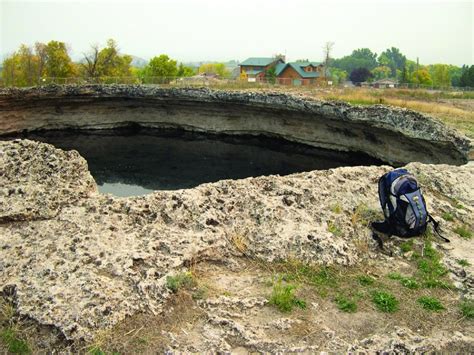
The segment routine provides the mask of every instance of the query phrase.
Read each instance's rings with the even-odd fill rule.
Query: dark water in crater
[[[23,138],[33,139],[49,143],[65,150],[76,149],[88,162],[89,168],[99,187],[99,191],[119,196],[141,195],[156,190],[173,190],[193,187],[203,183],[212,182],[224,179],[234,179],[273,174],[285,175],[293,173],[344,166],[381,164],[381,162],[362,154],[338,152],[314,148],[277,139],[247,136],[235,137],[206,135],[176,131],[143,130],[95,131],[52,131],[29,135]]]

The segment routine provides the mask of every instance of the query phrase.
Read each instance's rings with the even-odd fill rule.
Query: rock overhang
[[[141,85],[68,85],[17,89],[4,89],[0,91],[0,136],[38,130],[79,129],[98,129],[117,128],[132,124],[153,128],[174,128],[213,134],[238,135],[242,134],[259,135],[282,138],[290,141],[328,149],[363,152],[393,165],[402,165],[414,161],[429,163],[445,163],[459,165],[467,162],[470,145],[469,139],[433,118],[410,110],[380,105],[368,106],[354,106],[341,102],[312,100],[305,97],[273,92],[261,92],[214,90],[203,88],[165,88]]]

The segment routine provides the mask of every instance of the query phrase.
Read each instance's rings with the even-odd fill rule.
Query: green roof
[[[285,69],[287,65],[286,63],[280,63],[282,62],[278,63],[275,67],[275,71],[277,76],[280,75],[281,72]]]
[[[253,57],[247,59],[241,63],[239,64],[242,66],[266,66],[278,60],[277,58],[254,57]]]
[[[316,67],[322,64],[321,62],[307,61],[298,61],[294,63],[302,67],[306,67],[311,65]]]
[[[287,63],[303,78],[315,78],[320,76],[320,73],[318,72],[305,72],[302,68],[307,66],[309,65],[302,65],[301,66],[302,62],[290,62],[292,63]],[[309,62],[304,62],[305,64]]]

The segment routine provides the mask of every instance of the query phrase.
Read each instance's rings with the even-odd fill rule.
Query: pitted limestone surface
[[[297,174],[284,177],[274,176],[222,181],[186,190],[155,192],[147,196],[131,198],[116,198],[98,193],[84,161],[76,152],[64,152],[49,145],[26,140],[0,142],[0,289],[13,298],[19,312],[44,324],[54,325],[70,339],[91,339],[98,329],[110,327],[129,315],[146,310],[158,313],[169,294],[165,286],[166,276],[176,273],[197,260],[225,260],[228,255],[236,252],[236,243],[245,243],[248,256],[268,261],[297,257],[302,260],[328,264],[355,265],[366,255],[357,246],[358,241],[370,239],[370,231],[365,225],[351,221],[355,209],[363,204],[378,211],[377,178],[390,167],[351,167]],[[456,211],[457,217],[472,227],[474,212],[474,166],[425,165],[415,162],[407,167],[422,179],[429,208],[437,219],[444,212],[452,209],[453,200],[465,207]],[[447,263],[462,256],[474,264],[472,243],[455,236],[450,227],[445,229],[446,236],[452,239],[452,250],[445,251]],[[218,301],[232,308],[262,307],[263,300],[252,298],[244,299],[223,298]],[[246,339],[249,345],[257,342],[258,334],[249,329],[242,329],[234,322],[226,324],[226,329]],[[472,265],[458,280],[467,297],[472,297]],[[227,321],[216,312],[210,326]],[[336,225],[339,233],[330,232],[329,225]],[[340,213],[333,210],[336,203],[340,208]],[[210,301],[208,307],[219,307]]]

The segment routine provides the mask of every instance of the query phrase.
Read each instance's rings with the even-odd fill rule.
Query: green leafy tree
[[[459,86],[464,87],[474,87],[474,65],[469,66],[465,65],[462,67],[462,71],[459,83]]]
[[[66,78],[74,75],[74,68],[72,64],[71,58],[69,56],[68,51],[64,42],[55,41],[51,41],[46,44],[45,51],[46,59],[45,68],[45,72],[48,77]]]
[[[411,77],[411,82],[415,84],[426,86],[431,86],[433,83],[430,74],[428,70],[424,68],[414,71]]]
[[[344,57],[340,59],[334,59],[329,61],[329,66],[335,67],[343,70],[349,73],[356,69],[361,68],[365,68],[371,70],[378,66],[377,59],[377,54],[372,52],[369,48],[361,48],[353,51],[351,55]]]
[[[396,78],[397,70],[402,70],[400,71],[406,70],[406,57],[401,53],[399,49],[395,47],[392,47],[381,53],[378,59],[379,64],[384,66],[388,66],[391,70],[391,76]]]
[[[147,82],[150,78],[155,77],[165,78],[176,77],[178,72],[177,64],[177,60],[172,60],[167,54],[161,54],[163,55],[153,57],[145,67],[143,71],[143,77]]]
[[[177,75],[179,77],[189,77],[194,75],[194,69],[188,66],[183,65],[183,63],[180,63],[178,68]]]
[[[336,68],[331,68],[330,71],[330,76],[332,80],[336,85],[341,83],[347,80],[348,76],[348,73],[344,70]]]
[[[433,81],[433,85],[439,87],[450,87],[451,85],[451,80],[449,72],[449,68],[448,65],[444,64],[435,64],[430,66],[430,73]]]
[[[265,72],[265,78],[268,83],[275,84],[277,75],[276,76],[276,71],[275,67],[273,67],[269,69]]]
[[[387,66],[382,65],[384,66],[379,66],[373,69],[371,72],[375,80],[378,80],[388,78],[391,76],[391,69]]]
[[[451,78],[451,85],[455,87],[459,87],[460,85],[460,80],[462,73],[462,68],[454,65],[448,65],[448,68],[449,74]]]

